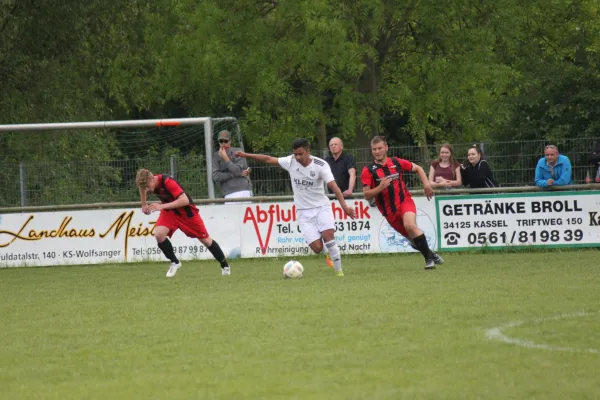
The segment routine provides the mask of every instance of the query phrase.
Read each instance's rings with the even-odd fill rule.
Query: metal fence
[[[217,133],[223,129],[230,130],[237,143],[242,141],[237,119],[231,117],[219,118],[202,118],[114,121],[98,121],[63,123],[0,125],[0,159],[3,167],[0,172],[0,207],[16,207],[75,204],[102,202],[118,202],[130,200],[138,196],[134,183],[135,173],[140,168],[166,172],[186,182],[186,188],[201,198],[214,198],[214,185],[211,176],[211,153],[207,154],[214,146],[212,137],[205,132]]]
[[[16,163],[7,163],[3,165],[4,172],[15,178],[7,188],[7,192],[0,196],[0,206],[29,206],[131,201],[140,198],[135,183],[135,176],[138,169],[144,168],[169,174],[184,182],[186,190],[200,198],[208,198],[208,190],[205,159],[201,154],[183,157],[173,156],[163,158],[104,161],[71,161],[41,162],[35,161]],[[70,171],[67,178],[63,173],[66,168]],[[9,198],[12,204],[7,204]]]
[[[139,197],[135,184],[135,172],[142,167],[160,173],[168,173],[176,177],[193,198],[202,199],[208,198],[205,155],[196,153],[189,155],[175,155],[153,158],[106,161],[26,161],[4,163],[0,175],[4,184],[3,192],[0,196],[0,207],[8,207],[136,201]],[[499,184],[505,187],[534,185],[535,167],[537,162],[543,155],[546,141],[521,141],[517,142],[495,142],[477,143],[484,149],[484,156],[490,165]],[[292,193],[288,173],[280,168],[250,161],[252,172],[251,176],[254,194],[258,196],[278,196]],[[576,184],[584,183],[587,175],[596,176],[592,166],[588,162],[588,157],[598,139],[566,139],[556,144],[562,153],[569,157],[573,166],[573,179]],[[420,165],[428,172],[429,162],[437,156],[438,146],[432,145],[425,149],[415,146],[391,147],[388,154],[408,159]],[[372,162],[370,148],[344,149],[355,157],[358,179],[355,191],[361,191],[360,176],[362,168]],[[453,144],[459,162],[466,160],[466,151],[473,143]],[[409,174],[406,179],[409,189],[416,189],[421,186],[415,174]],[[63,179],[61,172],[66,168],[72,172],[69,179]],[[328,154],[326,149],[312,151],[313,155],[322,156]],[[270,154],[276,156],[288,156],[291,152]]]
[[[499,185],[506,187],[527,186],[534,185],[535,170],[538,160],[543,157],[544,149],[548,142],[540,140],[531,141],[467,143],[453,144],[454,149],[457,160],[462,163],[466,162],[466,154],[468,149],[475,144],[481,147]],[[595,174],[595,168],[587,162],[589,155],[600,138],[590,138],[588,139],[566,139],[558,143],[551,143],[558,146],[561,153],[569,157],[572,162],[574,183],[584,183],[589,173],[593,181]],[[256,195],[274,195],[291,194],[291,188],[287,172],[279,168],[251,162],[254,191]],[[388,154],[407,159],[423,167],[428,175],[430,162],[437,157],[439,150],[439,145],[432,145],[425,148],[413,146],[390,147]],[[356,162],[357,180],[355,191],[361,191],[360,176],[363,167],[370,164],[373,160],[370,148],[344,149],[354,157]],[[408,189],[415,189],[422,186],[416,174],[409,174],[404,176]],[[311,151],[315,155],[323,157],[328,154],[327,148],[319,151]],[[290,153],[271,154],[275,156],[286,156]]]

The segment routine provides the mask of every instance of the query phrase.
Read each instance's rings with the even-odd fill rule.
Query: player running
[[[165,276],[169,278],[175,276],[181,265],[180,260],[175,256],[173,248],[169,238],[179,229],[189,237],[199,239],[202,244],[207,247],[216,260],[221,264],[222,275],[227,276],[232,273],[224,254],[217,242],[210,237],[201,218],[197,207],[176,180],[167,175],[153,175],[148,169],[140,169],[136,176],[136,184],[139,190],[142,206],[142,210],[146,215],[154,211],[160,211],[159,217],[155,225],[154,234],[159,247],[163,253],[171,262],[169,269]],[[146,199],[146,192],[151,192],[158,196],[161,202],[148,205]]]
[[[299,226],[305,240],[314,253],[319,254],[324,252],[323,243],[327,249],[337,276],[344,276],[342,268],[340,251],[334,236],[334,219],[330,201],[325,195],[324,182],[336,196],[344,212],[352,218],[356,217],[354,210],[347,205],[341,191],[335,181],[329,164],[320,158],[310,155],[310,146],[306,139],[297,139],[292,143],[293,155],[279,158],[266,155],[237,152],[236,155],[272,165],[277,165],[289,172],[294,195],[294,201],[297,211]]]
[[[407,160],[394,157],[387,157],[388,145],[384,136],[376,136],[371,141],[371,148],[374,159],[373,163],[364,167],[362,171],[361,178],[365,200],[375,198],[378,209],[392,227],[398,232],[411,241],[414,248],[421,252],[425,259],[425,270],[436,269],[436,264],[443,264],[443,259],[429,248],[425,234],[416,224],[416,206],[402,178],[402,171],[416,172],[423,183],[425,194],[429,200],[433,195],[433,191],[424,170],[419,166]]]

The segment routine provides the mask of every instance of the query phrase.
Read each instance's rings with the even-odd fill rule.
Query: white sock
[[[338,246],[335,240],[325,243],[326,248],[327,247],[330,257],[333,262],[335,271],[342,271],[341,256],[340,251]]]
[[[324,240],[322,240],[323,244],[323,246],[322,250],[320,254],[327,255],[329,252],[327,248],[326,244]]]

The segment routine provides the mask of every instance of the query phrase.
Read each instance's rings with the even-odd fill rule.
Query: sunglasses
[[[230,141],[226,139],[221,139],[217,141],[220,143],[227,143]]]

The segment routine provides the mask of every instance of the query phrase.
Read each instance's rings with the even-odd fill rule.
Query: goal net
[[[213,181],[209,179],[211,154],[206,154],[215,150],[216,134],[225,129],[232,132],[235,145],[241,148],[241,134],[236,118],[191,118],[176,120],[121,121],[56,124],[0,125],[0,157],[3,167],[0,171],[0,184],[5,189],[0,192],[0,207],[9,207],[124,202],[139,200],[139,195],[135,186],[135,173],[140,168],[146,168],[157,173],[167,173],[178,179],[193,198],[210,198],[215,196]]]

